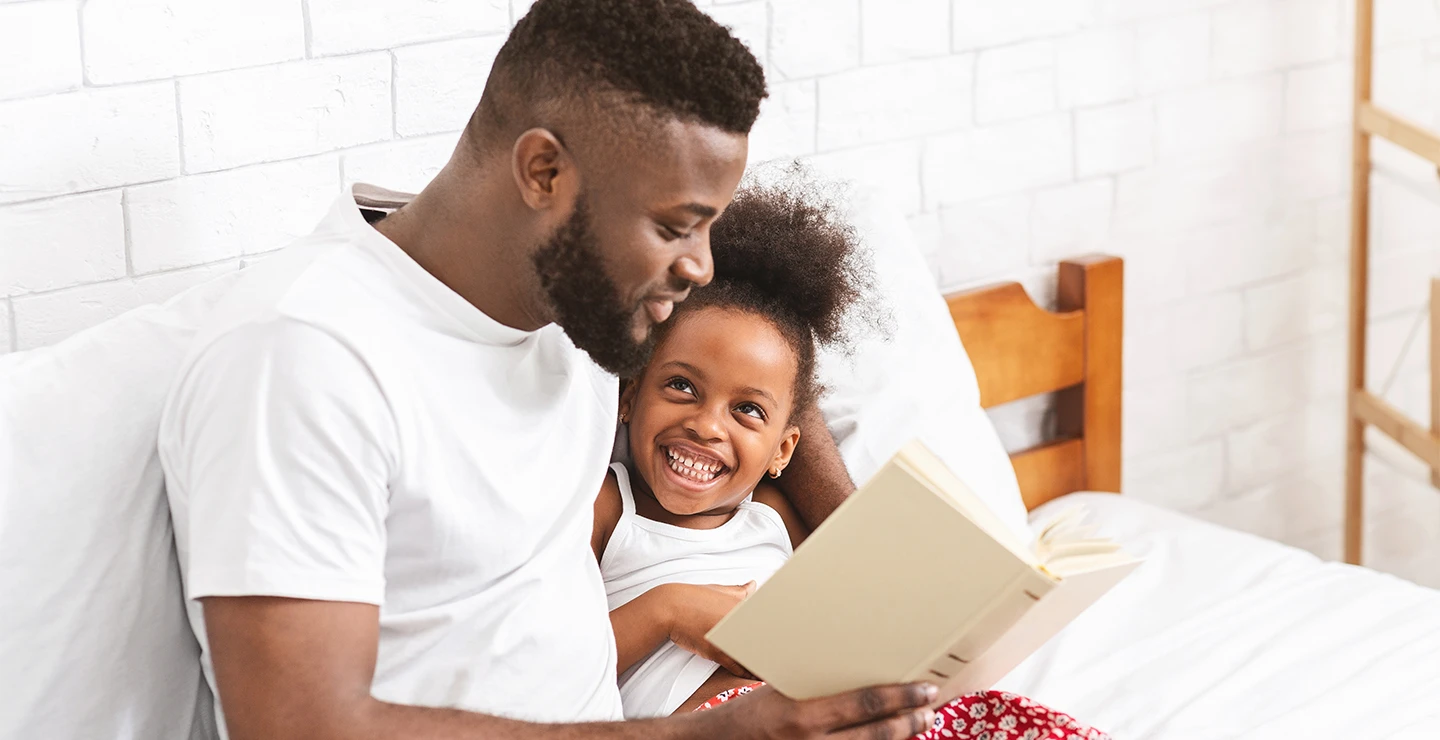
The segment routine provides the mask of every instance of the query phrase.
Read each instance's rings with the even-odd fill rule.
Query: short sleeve
[[[212,342],[189,365],[167,404],[160,440],[188,597],[258,595],[382,604],[389,482],[397,457],[397,434],[390,406],[366,363],[347,345],[319,328],[280,318],[235,329]]]

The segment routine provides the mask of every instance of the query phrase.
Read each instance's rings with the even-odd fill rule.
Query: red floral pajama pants
[[[1069,716],[1017,695],[1005,692],[987,691],[961,696],[936,710],[935,724],[923,734],[916,736],[916,740],[939,740],[943,738],[962,740],[1111,740],[1106,733],[1086,726]],[[706,710],[750,692],[762,684],[757,683],[723,692],[700,706],[696,711]]]

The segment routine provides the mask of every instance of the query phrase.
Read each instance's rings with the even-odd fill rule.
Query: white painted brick
[[[1378,8],[1374,16],[1374,29],[1376,45],[1385,48],[1414,41],[1431,40],[1440,35],[1440,11],[1431,0],[1386,0],[1383,9]],[[1353,29],[1353,25],[1347,23],[1347,30]]]
[[[1300,208],[1287,213],[1253,219],[1245,219],[1183,234],[1179,238],[1187,258],[1187,285],[1192,295],[1207,294],[1289,274],[1310,266],[1314,261],[1314,215]]]
[[[1346,385],[1348,346],[1348,338],[1346,330],[1342,328],[1310,339],[1303,343],[1306,364],[1305,377],[1307,395],[1313,397],[1343,392]]]
[[[1136,383],[1126,376],[1122,398],[1124,441],[1123,446],[1125,459],[1129,459],[1181,448],[1188,443],[1188,426],[1186,422],[1186,399],[1183,378],[1174,375],[1154,382]]]
[[[1256,422],[1301,405],[1308,394],[1310,357],[1307,347],[1287,347],[1278,351],[1252,355],[1221,367],[1192,374],[1187,381],[1187,417],[1190,421],[1191,439],[1203,439]]]
[[[1436,102],[1432,98],[1432,79],[1424,50],[1418,43],[1401,47],[1377,51],[1374,56],[1373,83],[1373,101],[1389,111],[1414,120],[1428,123],[1434,119],[1436,112]],[[1407,152],[1406,156],[1414,157]]]
[[[321,56],[389,48],[417,42],[506,31],[511,20],[508,0],[308,0],[312,53]]]
[[[12,298],[16,329],[17,350],[26,350],[53,344],[81,330],[94,326],[139,306],[162,302],[184,290],[221,274],[237,270],[234,261],[139,278],[127,278],[31,296]]]
[[[1177,160],[1119,175],[1117,181],[1115,229],[1119,232],[1156,238],[1170,238],[1191,228],[1266,213],[1275,205],[1279,196],[1278,179],[1275,175],[1275,152],[1268,147],[1239,147],[1218,158]]]
[[[1201,83],[1208,78],[1210,63],[1210,19],[1208,13],[1196,13],[1147,21],[1137,26],[1136,71],[1138,92],[1143,95],[1169,91]]]
[[[1234,0],[1167,0],[1160,2],[1153,0],[1101,0],[1099,4],[1099,17],[1106,21],[1119,21],[1124,22],[1165,17],[1224,4]]]
[[[1337,58],[1341,48],[1341,0],[1258,0],[1227,5],[1215,11],[1213,19],[1214,54],[1214,71],[1221,77],[1242,76]]]
[[[904,209],[905,215],[912,215],[922,210],[920,164],[920,146],[914,141],[903,141],[816,155],[807,159],[818,176],[856,183],[884,183],[894,202]]]
[[[1345,322],[1348,290],[1348,279],[1344,264],[1332,264],[1300,274],[1247,288],[1244,292],[1246,345],[1253,350],[1265,350],[1305,337],[1336,329]]]
[[[1117,232],[1112,218],[1112,238],[1105,251],[1125,257],[1125,285],[1126,317],[1137,315],[1136,311],[1163,305],[1184,294],[1186,265],[1185,256],[1180,250],[1183,245],[1173,238],[1163,238],[1145,234],[1126,234]]]
[[[950,0],[861,0],[862,62],[866,65],[943,55],[950,51],[951,19]]]
[[[1262,489],[1235,496],[1218,498],[1199,508],[1186,511],[1192,516],[1234,530],[1273,540],[1277,540],[1285,535],[1284,517],[1285,513],[1281,501]]]
[[[1283,541],[1319,554],[1327,548],[1316,548],[1313,540],[1317,534],[1326,534],[1333,544],[1337,559],[1340,540],[1340,527],[1343,515],[1344,454],[1337,454],[1327,458],[1307,460],[1301,469],[1290,471],[1280,480],[1265,487],[1267,495],[1277,498],[1286,512]],[[1343,422],[1331,419],[1329,433],[1343,439]]]
[[[1033,241],[1031,257],[1034,262],[1041,263],[1057,261],[1079,254],[1103,251],[1108,241],[1114,200],[1114,181],[1108,178],[1080,182],[1042,190],[1036,192],[1032,228]]]
[[[1066,182],[1072,178],[1072,128],[1069,114],[1060,114],[1036,118],[937,137],[927,143],[923,167],[924,186],[927,208]]]
[[[342,160],[346,186],[361,182],[377,185],[394,190],[419,193],[447,163],[457,144],[458,134],[442,134],[434,136],[392,142],[359,148],[343,153]]]
[[[1131,170],[1149,165],[1154,158],[1154,129],[1155,113],[1153,101],[1142,100],[1098,108],[1083,109],[1075,111],[1077,176],[1082,178]]]
[[[773,83],[769,84],[769,95],[761,104],[760,115],[749,135],[749,162],[753,164],[777,158],[795,158],[816,152],[817,100],[817,83],[812,79],[798,81]]]
[[[1004,2],[989,0],[955,0],[953,7],[953,44],[956,51],[994,47],[1030,39],[1056,36],[1078,30],[1091,22],[1095,16],[1096,0],[1008,0]]]
[[[186,172],[206,172],[254,163],[287,159],[387,139],[391,133],[390,56],[386,52],[366,55],[293,63],[269,67],[224,72],[179,80]]]
[[[301,5],[293,0],[251,0],[241,3],[210,3],[169,0],[90,0],[82,5],[86,75],[90,83],[111,84],[223,70],[299,59],[305,56],[304,22]]]
[[[1348,258],[1350,234],[1350,201],[1348,193],[1320,199],[1315,202],[1316,220],[1317,257],[1322,261],[1330,261]],[[1372,199],[1372,219],[1374,205]],[[1376,231],[1372,225],[1372,234]],[[1372,236],[1372,240],[1379,238]]]
[[[1170,329],[1168,336],[1172,368],[1182,371],[1217,365],[1240,356],[1244,351],[1243,331],[1244,319],[1243,301],[1240,294],[1232,291],[1191,298],[1178,302],[1168,310]]]
[[[74,2],[63,1],[33,2],[0,7],[0,100],[37,95],[73,89],[81,86],[82,78],[78,23]]]
[[[1031,197],[1026,193],[945,207],[938,211],[940,246],[938,257],[941,281],[946,285],[957,285],[1023,268],[1028,264],[1031,211]]]
[[[173,83],[164,82],[113,89],[99,89],[0,103],[0,198],[0,203],[99,189],[171,177],[179,173],[179,154]]]
[[[124,226],[120,191],[112,190],[0,208],[0,296],[51,290],[123,276],[126,272]]]
[[[1377,319],[1400,313],[1410,317],[1418,309],[1429,304],[1430,282],[1440,268],[1440,251],[1431,246],[1427,248],[1390,252],[1372,255],[1370,259],[1368,304],[1370,317]]]
[[[533,4],[536,0],[509,0],[511,13],[512,25],[526,15]]]
[[[744,43],[755,57],[764,64],[768,58],[769,36],[769,19],[766,3],[761,0],[752,0],[738,4],[717,6],[706,11],[718,22],[731,30],[732,35]]]
[[[278,248],[311,231],[340,190],[338,156],[331,156],[248,167],[228,171],[186,177],[155,184],[131,187],[125,195],[131,240],[131,262],[135,275],[211,262]]]
[[[1284,81],[1281,75],[1263,77],[1217,84],[1189,91],[1164,95],[1157,99],[1157,124],[1156,137],[1157,155],[1162,159],[1191,153],[1223,150],[1230,146],[1273,136],[1279,133],[1283,117]]]
[[[1435,187],[1427,183],[1419,189],[1404,181],[1377,171],[1372,178],[1371,199],[1371,221],[1372,247],[1376,252],[1411,249],[1434,244],[1440,237],[1440,203],[1423,195]],[[1343,227],[1338,231],[1345,240],[1349,238],[1348,199],[1343,207],[1333,210],[1335,226]]]
[[[859,0],[788,0],[771,5],[770,47],[770,64],[779,79],[794,79],[825,75],[858,66],[860,55]]]
[[[1127,497],[1185,511],[1192,511],[1210,504],[1222,495],[1225,464],[1223,443],[1217,439],[1191,445],[1173,451],[1131,458],[1124,461],[1122,485]]]
[[[398,136],[414,136],[462,129],[478,104],[496,55],[506,39],[502,35],[440,42],[395,49],[395,127]]]
[[[1040,41],[986,50],[978,55],[975,74],[975,120],[983,125],[1054,111],[1056,103],[1055,83],[1056,75],[1054,42]]]
[[[4,354],[14,350],[13,334],[12,329],[13,323],[11,307],[9,300],[0,300],[0,354]]]
[[[1351,133],[1347,127],[1294,134],[1284,137],[1279,147],[1277,164],[1282,192],[1291,200],[1312,200],[1341,194],[1348,192],[1350,175],[1349,146]]]
[[[821,78],[818,83],[819,103],[817,145],[821,152],[900,138],[919,136],[964,126],[971,118],[971,93],[974,59],[969,54],[939,59],[863,68]]]
[[[1167,324],[1168,314],[1152,305],[1141,307],[1133,305],[1129,294],[1136,281],[1131,278],[1132,263],[1127,257],[1126,272],[1126,294],[1123,364],[1124,385],[1127,389],[1175,379],[1178,374],[1171,368],[1170,351],[1170,331]],[[1127,452],[1130,446],[1127,440],[1126,446]]]
[[[1097,29],[1069,36],[1058,43],[1058,94],[1060,106],[1064,108],[1105,104],[1127,99],[1134,94],[1136,83],[1136,50],[1135,35],[1133,29]]]
[[[1227,488],[1232,491],[1245,491],[1274,481],[1287,473],[1302,469],[1310,461],[1338,457],[1344,452],[1344,407],[1339,397],[1308,404],[1303,408],[1262,420],[1258,423],[1235,431],[1226,436],[1226,448],[1228,464]]]
[[[1287,132],[1307,131],[1347,125],[1351,116],[1352,93],[1351,89],[1352,67],[1349,61],[1340,61],[1292,70],[1286,76],[1284,127]]]

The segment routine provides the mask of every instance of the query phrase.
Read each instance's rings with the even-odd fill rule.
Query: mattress
[[[1117,740],[1216,738],[1440,738],[1440,592],[1364,568],[1322,561],[1309,553],[1112,494],[1073,494],[1047,504],[1031,515],[1033,526],[1071,505],[1083,504],[1101,531],[1147,562],[995,687],[1029,696],[1113,734]]]

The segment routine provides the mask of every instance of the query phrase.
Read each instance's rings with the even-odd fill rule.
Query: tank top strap
[[[630,476],[628,470],[622,462],[613,462],[610,467],[616,476],[618,489],[622,500],[622,521],[633,519],[636,515],[636,508],[632,490]]]

